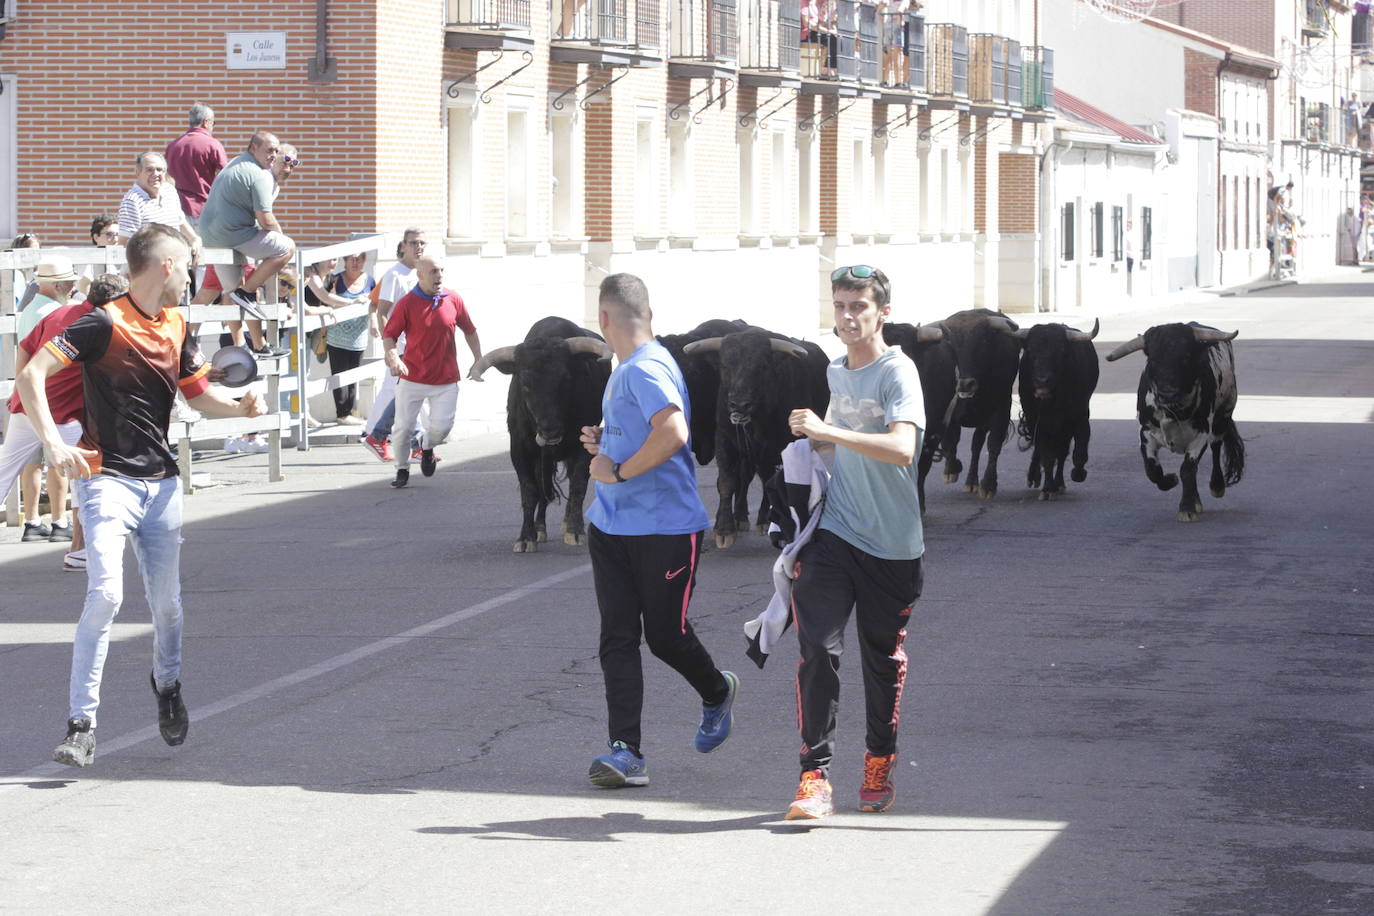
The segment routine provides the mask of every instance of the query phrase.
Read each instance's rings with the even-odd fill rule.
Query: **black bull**
[[[919,501],[923,513],[926,505],[925,480],[934,461],[939,460],[945,433],[944,415],[955,397],[956,381],[956,360],[953,348],[938,328],[900,323],[885,323],[882,328],[886,344],[899,346],[916,365],[922,389],[926,421],[921,450],[917,460]]]
[[[545,517],[548,504],[562,496],[554,480],[557,463],[563,462],[568,488],[563,524],[564,542],[570,545],[585,544],[583,505],[588,484],[590,456],[580,442],[581,427],[600,424],[602,396],[610,373],[610,349],[601,337],[563,318],[551,316],[536,321],[521,344],[499,348],[485,355],[472,371],[477,376],[492,366],[512,377],[507,400],[507,424],[510,440],[510,457],[519,482],[523,519],[519,538],[512,547],[515,552],[535,552],[537,543],[548,539]]]
[[[793,440],[787,421],[791,410],[805,406],[824,416],[829,400],[826,370],[829,360],[817,344],[790,339],[758,328],[693,342],[683,349],[689,360],[717,354],[721,382],[716,402],[716,448],[718,507],[714,529],[716,547],[724,549],[732,545],[738,533],[750,529],[747,496],[750,482],[756,475],[764,484],[780,467],[782,450]],[[757,522],[760,533],[766,530],[768,505],[766,497],[761,501]]]
[[[1243,475],[1246,450],[1232,417],[1238,398],[1232,341],[1238,335],[1195,323],[1158,325],[1115,349],[1106,359],[1110,362],[1143,349],[1147,360],[1139,381],[1137,400],[1141,452],[1147,478],[1165,492],[1182,480],[1183,489],[1178,511],[1179,521],[1196,521],[1203,509],[1197,487],[1197,464],[1209,447],[1212,453],[1211,494],[1218,499],[1224,496],[1227,486],[1237,484]],[[1178,475],[1164,473],[1157,457],[1163,447],[1183,456]]]
[[[1017,429],[1024,447],[1032,451],[1026,480],[1029,487],[1041,487],[1040,500],[1052,500],[1065,489],[1063,470],[1071,447],[1073,460],[1071,479],[1078,483],[1086,480],[1090,435],[1090,401],[1100,375],[1096,351],[1091,342],[1101,327],[1097,321],[1088,333],[1060,324],[1046,324],[1016,331],[1022,345],[1018,389],[1021,411]]]

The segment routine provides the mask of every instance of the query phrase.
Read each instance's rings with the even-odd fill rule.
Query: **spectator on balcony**
[[[187,219],[193,227],[197,225],[214,180],[227,163],[227,156],[223,146],[212,134],[215,121],[215,112],[207,105],[198,101],[191,105],[188,114],[189,130],[168,144],[165,154],[168,175],[175,181],[177,194]]]
[[[911,7],[911,0],[879,0],[877,8],[882,26],[883,54],[883,68],[882,85],[908,88],[910,84],[908,51],[907,14]]]
[[[838,74],[838,0],[802,0],[800,11],[801,17],[801,34],[804,77],[834,79]]]
[[[590,39],[594,37],[590,33],[589,28],[581,26],[586,20],[586,11],[587,0],[561,0],[561,20],[558,32],[553,38],[562,40],[577,39]]]
[[[136,170],[135,184],[125,193],[118,210],[118,238],[120,244],[127,245],[130,238],[144,226],[151,223],[163,225],[180,234],[190,247],[193,261],[199,257],[202,242],[195,229],[191,226],[182,210],[177,193],[167,181],[167,162],[161,154],[149,151],[140,154],[135,158]]]

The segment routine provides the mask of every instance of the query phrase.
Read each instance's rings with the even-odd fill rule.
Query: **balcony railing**
[[[585,43],[595,45],[613,45],[658,48],[661,25],[661,0],[551,0],[551,37],[553,41]]]
[[[800,0],[741,0],[739,11],[739,64],[742,69],[796,74],[800,68]]]
[[[946,22],[927,26],[927,87],[931,97],[954,98],[967,98],[969,94],[969,45],[967,28]]]
[[[531,28],[530,0],[447,0],[447,19],[449,25],[465,28],[499,30],[527,30]]]
[[[857,7],[858,19],[858,52],[859,78],[865,82],[878,83],[880,78],[879,71],[879,20],[876,6],[860,2]]]
[[[1328,12],[1324,0],[1306,0],[1303,30],[1305,34],[1316,36],[1325,35],[1330,29],[1328,18]]]
[[[927,84],[927,60],[925,20],[923,16],[908,12],[906,29],[909,69],[909,88],[915,91],[925,91]]]
[[[882,85],[922,92],[925,87],[925,30],[924,17],[910,12],[882,12],[877,13],[882,56],[880,81]]]
[[[670,0],[672,13],[671,58],[732,63],[738,58],[738,41],[737,0]]]
[[[1331,106],[1324,103],[1309,103],[1306,108],[1305,138],[1307,142],[1317,144],[1325,144],[1333,142],[1333,123]]]
[[[1021,104],[1025,109],[1033,111],[1053,110],[1054,106],[1053,61],[1053,49],[1038,46],[1023,48],[1022,55],[1023,66]]]

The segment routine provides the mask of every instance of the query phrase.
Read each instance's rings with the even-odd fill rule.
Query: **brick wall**
[[[1176,4],[1157,6],[1152,16],[1253,50],[1272,55],[1275,51],[1275,0],[1184,0]]]
[[[368,0],[336,0],[331,5],[330,56],[338,60],[337,82],[309,83],[306,68],[315,46],[314,4],[237,0],[233,3],[124,0],[115,7],[71,0],[25,3],[0,44],[0,71],[16,75],[18,230],[36,232],[45,244],[87,244],[86,230],[94,213],[114,210],[133,181],[133,159],[141,150],[160,150],[186,129],[186,109],[201,99],[216,109],[216,133],[231,157],[241,152],[254,129],[267,128],[298,147],[303,160],[280,199],[276,210],[285,230],[304,244],[338,240],[344,233],[376,229],[378,147],[373,129],[379,101],[375,87],[377,4]],[[286,70],[228,71],[224,63],[226,31],[285,31]]]
[[[999,190],[997,200],[999,231],[1006,234],[1027,234],[1037,232],[1039,215],[1039,190],[1038,157],[1034,155],[1007,153],[999,153]]]
[[[1188,49],[1184,49],[1185,86],[1185,107],[1189,110],[1214,116],[1218,114],[1218,58]]]

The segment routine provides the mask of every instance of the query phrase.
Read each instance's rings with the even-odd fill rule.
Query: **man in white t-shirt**
[[[404,230],[403,238],[397,247],[398,262],[385,272],[378,283],[378,296],[369,314],[369,329],[372,338],[380,338],[393,305],[417,285],[416,267],[421,256],[425,254],[426,244],[423,230],[412,227]],[[374,400],[365,428],[362,443],[382,461],[392,461],[388,440],[394,419],[394,397],[396,377],[386,372],[381,386]],[[398,355],[404,353],[404,335],[396,347]]]
[[[190,246],[193,260],[198,259],[201,248],[201,239],[184,215],[176,190],[166,181],[167,163],[160,153],[149,151],[136,156],[136,181],[124,196],[118,209],[118,236],[121,245],[126,245],[131,237],[146,224],[153,223],[164,225],[180,234]]]

